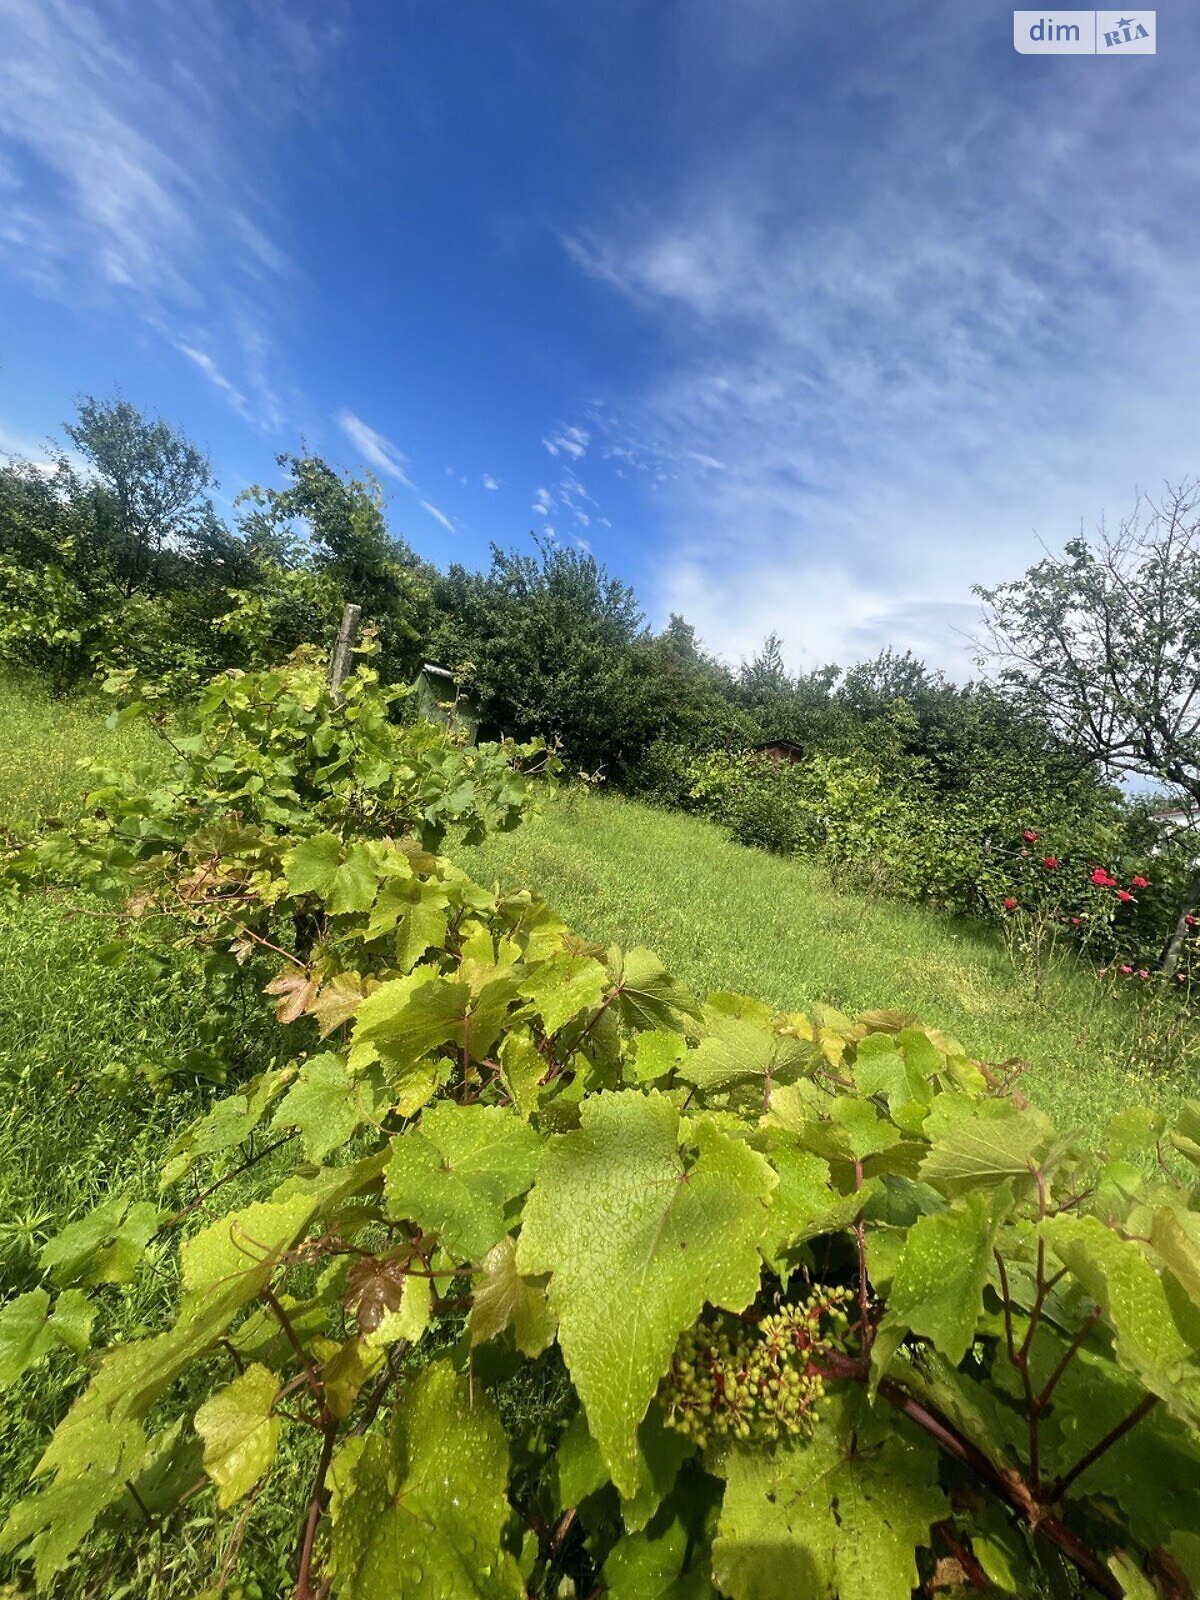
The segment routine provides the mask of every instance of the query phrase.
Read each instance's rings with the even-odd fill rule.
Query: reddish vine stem
[[[855,1230],[858,1264],[858,1297],[864,1358],[869,1360],[874,1338],[874,1325],[869,1314],[869,1292],[866,1257],[865,1223],[864,1214],[860,1209],[855,1222]],[[855,1191],[861,1191],[863,1184],[863,1169],[861,1160],[855,1160]]]
[[[1056,1480],[1047,1499],[1047,1504],[1053,1504],[1059,1501],[1073,1483],[1109,1449],[1137,1425],[1156,1405],[1159,1397],[1153,1394],[1147,1394],[1122,1421],[1115,1426],[1065,1474]]]
[[[306,1519],[299,1560],[295,1600],[316,1600],[319,1592],[313,1588],[311,1573],[312,1561],[317,1529],[326,1503],[326,1481],[337,1435],[337,1420],[327,1411],[323,1429],[323,1444]]]
[[[1017,1472],[1003,1471],[933,1407],[909,1394],[896,1380],[885,1376],[878,1385],[878,1395],[925,1433],[943,1450],[958,1460],[1023,1518],[1034,1532],[1043,1536],[1066,1556],[1088,1582],[1108,1600],[1125,1600],[1124,1589],[1100,1557],[1078,1538],[1063,1522],[1045,1510]],[[835,1379],[848,1379],[864,1383],[870,1378],[869,1364],[861,1358],[839,1357],[832,1351],[825,1358],[825,1376]],[[1116,1440],[1104,1440],[1103,1449]]]
[[[240,1175],[295,1137],[295,1133],[288,1133],[259,1150],[199,1193],[193,1200],[161,1225],[158,1232],[163,1232],[178,1225],[201,1206],[213,1194],[234,1178]]]
[[[1068,1348],[1056,1366],[1037,1400],[1039,1410],[1045,1410],[1056,1387],[1070,1363],[1100,1319],[1102,1309],[1097,1305],[1077,1331]]]

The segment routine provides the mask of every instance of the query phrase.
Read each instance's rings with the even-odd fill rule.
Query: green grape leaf
[[[43,1248],[39,1263],[57,1283],[67,1285],[123,1284],[132,1281],[146,1246],[159,1226],[160,1212],[149,1202],[133,1202],[121,1196],[115,1196],[97,1207],[86,1217],[64,1229]]]
[[[182,1244],[180,1255],[183,1281],[186,1292],[183,1311],[189,1312],[202,1306],[218,1290],[244,1302],[254,1297],[269,1279],[281,1256],[303,1236],[320,1201],[311,1194],[303,1193],[276,1200],[258,1202],[215,1221]]]
[[[649,1084],[667,1077],[681,1065],[687,1053],[687,1041],[682,1034],[666,1030],[643,1031],[637,1035],[633,1057],[626,1070],[628,1078],[638,1083]]]
[[[165,1189],[178,1182],[203,1157],[223,1152],[243,1143],[258,1125],[269,1106],[285,1087],[288,1080],[287,1072],[272,1071],[261,1074],[236,1093],[217,1102],[209,1112],[195,1121],[173,1142],[160,1176],[160,1186]]]
[[[601,1002],[608,988],[608,975],[605,968],[592,957],[560,952],[533,968],[522,991],[541,1018],[545,1034],[552,1037],[569,1022],[585,1012],[594,1012]]]
[[[638,1482],[634,1494],[622,1500],[621,1513],[627,1531],[641,1531],[655,1515],[665,1497],[671,1492],[683,1462],[694,1452],[694,1445],[676,1430],[667,1426],[659,1403],[653,1402],[638,1429]],[[559,1504],[564,1511],[609,1484],[609,1474],[600,1448],[589,1431],[585,1414],[581,1410],[571,1419],[555,1451]]]
[[[91,1298],[80,1289],[68,1289],[58,1295],[49,1318],[49,1328],[55,1340],[80,1356],[86,1354],[90,1344],[92,1328],[97,1309]]]
[[[384,982],[358,1007],[349,1063],[354,1069],[381,1059],[391,1069],[408,1067],[437,1047],[462,1042],[465,1017],[472,1001],[468,984],[443,978],[422,966],[405,977]]]
[[[691,1542],[689,1531],[679,1519],[671,1518],[664,1528],[630,1533],[621,1538],[607,1556],[603,1570],[604,1593],[608,1600],[717,1600],[703,1552],[688,1561]]]
[[[858,1406],[833,1401],[811,1439],[798,1438],[769,1452],[748,1448],[734,1448],[716,1468],[727,1481],[713,1553],[713,1574],[721,1593],[731,1600],[899,1600],[907,1600],[920,1581],[915,1550],[930,1543],[930,1526],[948,1514],[949,1507],[937,1482],[938,1464],[934,1449],[885,1424],[852,1429]]]
[[[219,1507],[224,1510],[241,1498],[270,1470],[279,1441],[280,1421],[270,1413],[280,1386],[276,1375],[260,1364],[254,1364],[209,1398],[195,1414],[195,1427],[204,1444],[203,1469],[217,1487]]]
[[[1179,1387],[1187,1378],[1191,1349],[1176,1325],[1162,1280],[1135,1241],[1124,1239],[1093,1216],[1058,1215],[1041,1224],[1045,1239],[1099,1308],[1113,1333],[1117,1360],[1195,1426],[1200,1426],[1200,1399],[1194,1365],[1187,1395]]]
[[[350,1442],[350,1455],[335,1470],[336,1494],[331,1508],[332,1534],[331,1565],[339,1600],[379,1600],[380,1596],[410,1595],[421,1600],[520,1600],[525,1591],[514,1558],[502,1547],[501,1536],[510,1513],[507,1497],[508,1454],[503,1429],[492,1402],[477,1387],[473,1397],[467,1379],[456,1374],[448,1361],[438,1360],[413,1380],[394,1412],[390,1439],[378,1434]]]
[[[1172,1145],[1189,1160],[1200,1166],[1200,1099],[1190,1099],[1184,1101],[1177,1115],[1174,1128],[1170,1136]]]
[[[806,1149],[794,1134],[782,1130],[765,1132],[758,1143],[780,1180],[772,1193],[770,1227],[763,1249],[773,1261],[785,1250],[825,1233],[835,1232],[853,1223],[861,1208],[880,1191],[879,1180],[869,1180],[860,1191],[841,1196],[832,1185],[828,1161]]]
[[[322,832],[304,839],[287,854],[284,862],[288,888],[293,895],[316,893],[324,898],[332,888],[340,860],[342,847],[341,841],[334,833]]]
[[[0,1310],[0,1388],[8,1387],[19,1379],[28,1368],[38,1362],[53,1348],[55,1341],[49,1322],[50,1295],[43,1289],[37,1288],[10,1300]]]
[[[599,1093],[581,1104],[581,1128],[558,1139],[546,1152],[524,1212],[516,1265],[524,1275],[552,1274],[548,1295],[560,1322],[559,1341],[572,1378],[617,1488],[627,1498],[637,1489],[639,1457],[636,1430],[671,1359],[679,1333],[693,1324],[706,1302],[738,1312],[755,1296],[759,1280],[758,1243],[767,1229],[769,1196],[776,1177],[762,1157],[703,1118],[691,1126],[699,1154],[690,1166],[681,1157],[679,1112],[661,1093]]]
[[[809,1042],[778,1033],[757,1021],[715,1010],[711,1005],[705,1008],[706,1033],[695,1050],[689,1051],[678,1071],[679,1078],[696,1085],[702,1095],[711,1096],[740,1090],[759,1101],[764,1112],[769,1108],[772,1085],[787,1082],[800,1074],[812,1060],[813,1048]]]
[[[517,1348],[527,1357],[536,1357],[553,1343],[557,1327],[544,1287],[521,1276],[516,1267],[516,1240],[508,1234],[493,1246],[482,1259],[481,1270],[474,1282],[471,1309],[468,1322],[471,1345],[487,1342],[512,1327]]]
[[[482,1258],[505,1233],[505,1206],[532,1184],[542,1146],[541,1136],[509,1108],[443,1102],[425,1111],[420,1125],[394,1139],[384,1188],[388,1214],[437,1233],[446,1249],[458,1259],[473,1262]]]
[[[920,1167],[920,1178],[951,1197],[979,1189],[992,1189],[1008,1181],[1030,1181],[1049,1140],[1050,1130],[1047,1120],[1031,1108],[1019,1108],[1003,1100],[982,1100],[972,1116],[960,1121],[935,1140]]]
[[[983,1291],[990,1273],[995,1234],[1009,1199],[1006,1189],[993,1198],[973,1190],[945,1211],[922,1215],[910,1229],[894,1275],[886,1313],[879,1326],[873,1357],[876,1376],[882,1375],[903,1338],[911,1332],[927,1339],[955,1365],[962,1360],[973,1341],[981,1312]]]
[[[326,897],[327,910],[332,915],[366,912],[370,910],[378,887],[379,870],[369,846],[364,841],[352,845],[345,859],[336,869]]]
[[[1200,1215],[1193,1211],[1184,1211],[1173,1207],[1161,1206],[1154,1211],[1150,1238],[1154,1251],[1175,1276],[1196,1306],[1200,1307]]]
[[[700,1007],[692,995],[670,975],[656,956],[643,946],[621,954],[617,952],[613,961],[615,984],[617,991],[616,1006],[623,1022],[633,1031],[670,1029],[679,1030],[681,1018],[699,1018]]]
[[[323,1053],[309,1059],[301,1066],[298,1077],[276,1111],[272,1126],[278,1128],[294,1128],[300,1133],[307,1158],[313,1162],[320,1162],[333,1150],[344,1144],[359,1127],[376,1119],[384,1107],[377,1104],[374,1082],[366,1075],[351,1076],[344,1060],[333,1053]]]

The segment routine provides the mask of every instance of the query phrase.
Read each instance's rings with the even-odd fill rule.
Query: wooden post
[[[361,617],[360,605],[346,603],[341,623],[329,664],[328,680],[336,704],[340,700],[340,686],[350,670],[351,655],[358,635]]]

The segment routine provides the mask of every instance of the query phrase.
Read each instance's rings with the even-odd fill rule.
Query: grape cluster
[[[819,1364],[822,1354],[844,1343],[850,1323],[844,1306],[851,1299],[848,1289],[820,1288],[804,1302],[783,1307],[749,1328],[731,1318],[703,1321],[680,1337],[662,1393],[668,1425],[704,1448],[713,1437],[777,1439],[784,1435],[811,1431],[825,1387]]]

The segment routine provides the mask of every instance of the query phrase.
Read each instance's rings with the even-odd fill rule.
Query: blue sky
[[[1016,55],[1010,11],[989,0],[812,4],[799,0],[461,1],[452,7],[409,0],[0,0],[0,449],[38,451],[81,391],[121,393],[179,424],[210,451],[226,497],[272,474],[275,453],[306,444],[345,465],[372,467],[389,490],[391,523],[430,559],[482,563],[490,540],[513,544],[549,527],[634,581],[654,623],[681,608],[711,646],[735,661],[775,628],[794,667],[857,659],[891,642],[961,672],[974,583],[1017,574],[1038,548],[1129,509],[1135,493],[1200,470],[1200,101],[1200,14],[1192,4],[1158,8],[1159,55],[1126,60]]]

